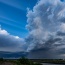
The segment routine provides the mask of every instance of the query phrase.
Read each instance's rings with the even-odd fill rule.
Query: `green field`
[[[60,64],[65,64],[65,60],[63,59],[28,59],[23,57],[19,59],[6,59],[0,58],[0,65],[5,65],[3,64],[8,65],[43,65],[40,63],[47,63]]]
[[[23,58],[17,59],[6,59],[0,58],[0,65],[43,65],[39,62],[35,62],[32,60],[22,57]]]

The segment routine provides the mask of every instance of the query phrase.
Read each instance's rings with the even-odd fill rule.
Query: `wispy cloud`
[[[17,28],[21,30],[25,30],[26,29],[20,26],[16,26],[19,25],[21,24],[19,23],[16,21],[15,21],[3,16],[0,16],[0,22],[3,22],[1,23],[6,24],[13,27]],[[17,24],[18,25],[16,25],[16,24]]]
[[[26,10],[22,5],[22,3],[17,0],[16,1],[16,2],[13,0],[5,0],[7,1],[3,0],[0,0],[0,2],[4,3],[10,6],[12,6],[18,9],[20,9],[24,11]],[[18,2],[19,2],[19,3],[18,4]]]

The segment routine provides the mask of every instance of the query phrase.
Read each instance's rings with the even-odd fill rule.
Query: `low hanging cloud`
[[[23,38],[20,38],[17,36],[10,35],[6,30],[2,30],[0,27],[0,51],[5,51],[14,52],[25,51],[23,46],[24,46],[25,43]]]
[[[28,25],[26,26],[29,31],[29,34],[27,38],[26,37],[26,42],[28,45],[27,51],[29,51],[27,52],[31,51],[29,56],[30,56],[30,54],[33,59],[36,55],[37,58],[41,57],[39,58],[44,58],[42,57],[43,56],[49,58],[55,58],[53,57],[57,58],[61,58],[65,56],[61,56],[65,54],[64,50],[65,48],[65,2],[64,2],[60,0],[39,0],[35,6],[34,5],[33,10],[30,10],[28,7],[27,19]],[[42,54],[42,56],[41,56],[40,56],[40,52]],[[39,51],[41,51],[40,48],[41,50],[42,48],[42,52]],[[33,51],[36,50],[35,52]],[[38,57],[37,55],[38,53]]]

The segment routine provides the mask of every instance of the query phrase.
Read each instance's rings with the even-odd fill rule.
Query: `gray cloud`
[[[65,33],[65,21],[64,23],[65,19],[65,3],[60,1],[61,0],[39,0],[35,6],[34,5],[33,10],[29,10],[28,8],[28,13],[27,14],[28,20],[27,18],[28,25],[26,26],[29,31],[29,35],[26,40],[27,40],[27,42],[28,46],[27,51],[32,51],[30,52],[31,54],[30,55],[32,58],[36,56],[38,59],[39,57],[42,58],[40,57],[45,58],[43,57],[51,58],[55,58],[53,57],[58,58],[63,58],[60,56],[64,53],[59,53],[59,52],[62,48],[62,51],[64,47],[65,49],[65,35],[64,37]],[[39,50],[40,49],[44,50],[42,51],[40,50],[39,52],[35,51],[35,53],[33,50]],[[44,57],[41,56],[45,55],[44,56]],[[33,51],[33,53],[31,52]],[[38,57],[37,55],[38,53]],[[61,32],[58,32],[59,31]]]
[[[6,51],[13,52],[26,51],[24,49],[26,48],[22,47],[25,45],[24,39],[20,38],[17,36],[10,35],[6,30],[4,30],[0,29],[0,51]]]
[[[57,34],[59,36],[65,36],[65,33],[60,31],[58,31]]]

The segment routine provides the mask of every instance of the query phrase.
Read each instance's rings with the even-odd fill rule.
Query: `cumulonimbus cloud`
[[[37,49],[48,49],[46,51],[44,50],[43,51],[44,56],[46,55],[44,53],[46,52],[46,53],[51,50],[52,53],[55,52],[53,53],[55,54],[51,54],[55,56],[56,55],[57,56],[58,55],[60,57],[59,55],[62,55],[62,53],[60,53],[60,49],[61,50],[65,48],[65,36],[63,36],[65,32],[65,2],[63,2],[60,0],[39,0],[35,6],[34,5],[33,10],[29,10],[28,8],[28,13],[27,14],[28,20],[27,18],[28,25],[26,26],[29,31],[29,36],[27,38],[27,42],[29,45],[27,49],[27,51],[32,51]],[[51,56],[49,53],[50,56],[47,57],[50,57]],[[39,53],[38,55],[40,55]]]
[[[58,58],[64,58],[65,51],[64,53],[65,47],[65,2],[63,2],[60,0],[39,0],[35,6],[34,5],[33,10],[29,10],[28,8],[27,16],[27,20],[28,24],[27,23],[26,27],[29,31],[29,32],[28,36],[24,39],[22,39],[17,36],[10,35],[7,31],[3,30],[0,30],[0,43],[1,41],[0,46],[0,50],[2,51],[6,50],[4,51],[19,51],[32,52],[30,53],[29,58],[31,54],[32,59],[33,58],[55,58],[53,57]],[[6,45],[5,43],[6,41]],[[2,41],[3,40],[5,41]]]

